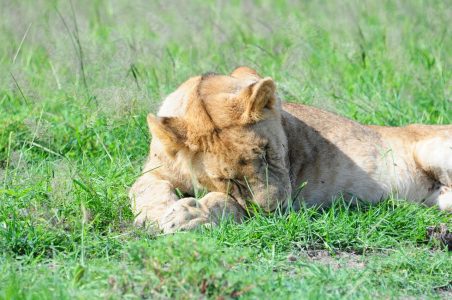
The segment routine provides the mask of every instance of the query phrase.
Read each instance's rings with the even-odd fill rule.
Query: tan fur
[[[216,224],[223,218],[231,218],[239,222],[245,217],[250,202],[269,212],[290,205],[297,210],[303,202],[312,205],[328,205],[339,195],[350,201],[364,200],[374,203],[392,196],[430,205],[437,205],[442,209],[452,210],[452,125],[439,126],[413,125],[402,127],[366,126],[319,109],[297,104],[282,104],[276,94],[276,86],[271,78],[263,78],[250,68],[240,67],[229,76],[209,75],[194,77],[184,83],[164,101],[157,117],[149,114],[148,124],[153,137],[148,161],[141,176],[129,191],[136,216],[135,224],[142,224],[146,221],[156,224],[166,232],[193,228],[202,224]],[[207,190],[207,194],[201,199],[192,198],[197,190]],[[189,197],[180,199],[175,195],[176,188]]]

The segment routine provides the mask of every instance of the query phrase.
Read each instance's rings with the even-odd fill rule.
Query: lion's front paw
[[[149,232],[154,234],[158,234],[159,230],[159,228],[157,222],[153,221],[148,217],[144,214],[139,214],[135,219],[133,223],[135,227],[136,227],[147,230]]]
[[[143,207],[140,209],[135,217],[134,221],[134,225],[137,227],[147,228],[149,229],[158,230],[157,222],[161,216],[165,213],[168,207],[167,205],[160,205],[162,206],[157,206]]]
[[[200,203],[194,198],[185,198],[179,200],[171,206],[170,206],[162,217],[159,222],[160,227],[164,233],[170,233],[181,230],[189,230],[199,226],[210,222],[208,215],[202,208]]]

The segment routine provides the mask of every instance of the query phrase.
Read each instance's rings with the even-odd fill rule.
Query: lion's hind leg
[[[444,187],[440,188],[440,193],[438,197],[438,202],[437,202],[440,209],[443,210],[452,211],[452,188],[450,187],[442,186]]]
[[[451,130],[447,130],[443,133],[450,133],[448,136],[444,134],[422,140],[416,143],[415,152],[415,159],[417,163],[423,171],[434,179],[434,180],[447,187],[452,187],[452,128]]]
[[[438,205],[441,210],[445,210],[452,211],[452,126],[431,126],[430,129],[434,134],[417,142],[416,142],[414,155],[416,162],[423,172],[433,179],[436,183],[437,187],[434,188],[432,193],[426,200],[429,204]]]
[[[424,203],[431,205],[438,205],[438,207],[442,210],[451,211],[452,213],[452,188],[450,187],[445,186],[441,186],[437,189],[435,189],[435,191],[426,199]]]

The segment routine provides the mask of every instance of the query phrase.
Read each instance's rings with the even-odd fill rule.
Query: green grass
[[[275,79],[281,96],[288,101],[311,104],[368,124],[403,125],[410,123],[447,124],[452,123],[451,86],[451,57],[452,41],[449,28],[451,9],[447,1],[305,1],[289,3],[284,1],[158,1],[73,1],[73,12],[69,1],[2,1],[0,13],[0,299],[129,298],[288,298],[298,299],[405,298],[448,298],[452,292],[452,258],[450,253],[425,237],[425,227],[445,223],[452,227],[452,216],[437,210],[390,199],[376,206],[351,209],[339,200],[332,208],[325,211],[306,208],[286,215],[257,216],[240,225],[226,222],[216,229],[163,236],[134,227],[126,192],[139,173],[148,151],[149,137],[145,122],[147,112],[156,110],[160,101],[188,77],[208,71],[227,73],[239,65],[248,65]]]

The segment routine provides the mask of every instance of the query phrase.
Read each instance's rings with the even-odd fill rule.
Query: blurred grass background
[[[149,137],[145,122],[146,113],[156,110],[161,100],[188,77],[210,71],[227,73],[240,65],[247,65],[276,80],[279,94],[287,101],[311,104],[367,124],[404,125],[409,123],[450,124],[452,120],[451,93],[451,35],[452,3],[447,1],[141,1],[96,0],[20,1],[0,0],[0,250],[0,298],[178,298],[209,297],[360,298],[413,296],[446,297],[451,293],[452,267],[450,254],[426,244],[425,227],[442,223],[452,224],[451,216],[434,210],[390,200],[376,207],[355,211],[340,203],[325,214],[309,209],[286,216],[259,217],[243,225],[225,224],[212,231],[164,237],[132,228],[127,191],[139,172],[148,150]],[[305,255],[306,249],[325,250],[333,263],[320,263]],[[347,263],[338,270],[342,252],[359,253],[360,265]],[[286,259],[295,252],[296,261]]]

